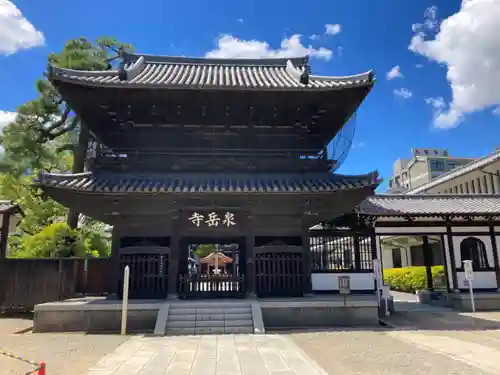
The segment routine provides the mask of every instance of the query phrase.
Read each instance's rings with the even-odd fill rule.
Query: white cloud
[[[340,33],[341,31],[341,25],[339,24],[326,24],[325,27],[325,34],[328,35],[335,35]]]
[[[399,88],[401,89],[396,89],[393,91],[394,95],[403,99],[410,99],[413,95],[413,93],[409,90],[405,88]]]
[[[238,18],[237,21],[238,23],[243,24],[244,23],[244,19],[242,18]]]
[[[430,105],[431,106],[437,111],[441,111],[446,108],[446,103],[443,97],[430,97],[424,99],[425,103]]]
[[[412,31],[415,32],[436,31],[439,25],[439,21],[437,19],[437,6],[430,6],[425,10],[424,15],[424,19],[423,23],[416,23],[412,25]]]
[[[0,132],[2,131],[4,127],[10,123],[15,120],[16,114],[16,112],[12,112],[0,110]]]
[[[410,50],[446,66],[447,70],[447,78],[450,84],[452,93],[452,101],[448,104],[447,109],[438,115],[433,122],[436,127],[445,128],[455,127],[463,120],[466,114],[500,105],[500,92],[498,88],[500,84],[500,45],[498,37],[500,33],[500,0],[462,0],[461,9],[455,14],[446,19],[441,23],[439,33],[432,39],[426,40],[427,35],[425,31],[420,31],[414,35],[409,46]]]
[[[344,47],[340,45],[338,46],[337,47],[337,55],[340,57],[342,57],[344,49]]]
[[[0,0],[0,54],[11,54],[21,49],[26,49],[43,45],[45,41],[43,33],[39,31],[24,17],[19,9],[11,2],[7,0]]]
[[[395,65],[387,74],[387,80],[391,80],[395,78],[402,78],[404,77],[402,73],[401,72],[400,67],[399,65]]]
[[[424,65],[422,64],[417,64],[416,63],[415,68],[419,68],[417,69],[422,68],[423,68]]]
[[[333,57],[333,51],[324,47],[314,48],[312,46],[306,47],[301,42],[301,35],[295,34],[289,38],[285,38],[281,43],[279,48],[273,49],[268,42],[255,40],[243,40],[231,35],[223,35],[218,41],[217,48],[204,54],[206,57],[219,58],[257,58],[280,57],[297,57],[307,55],[320,59],[329,60]]]
[[[313,34],[309,36],[309,39],[315,41],[315,40],[319,40],[321,36],[318,34]]]
[[[494,109],[493,109],[492,113],[495,115],[500,116],[500,106],[498,106]]]
[[[357,143],[353,143],[351,147],[351,148],[355,149],[356,148],[361,148],[365,147],[365,143],[363,142],[359,142]]]

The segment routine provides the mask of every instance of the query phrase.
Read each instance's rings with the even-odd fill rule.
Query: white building
[[[418,194],[474,194],[483,195],[500,194],[500,150],[489,155],[471,162],[459,168],[454,169],[435,178],[428,182],[406,192],[411,195]]]
[[[403,158],[396,160],[393,166],[393,175],[389,180],[389,189],[387,193],[392,194],[399,194],[418,187],[425,184],[434,179],[450,171],[476,160],[473,158],[466,158],[450,156],[447,149],[423,148],[413,148],[411,158]]]

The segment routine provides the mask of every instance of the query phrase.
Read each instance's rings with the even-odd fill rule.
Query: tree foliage
[[[89,253],[103,255],[109,252],[109,246],[103,224],[89,219],[82,220],[77,212],[70,212],[63,206],[44,196],[40,190],[33,187],[32,182],[39,170],[54,172],[68,172],[79,173],[85,170],[87,148],[92,139],[87,125],[80,120],[47,79],[43,78],[36,81],[37,97],[18,107],[16,119],[6,126],[0,138],[0,143],[4,150],[0,180],[0,193],[3,198],[18,203],[24,212],[22,223],[10,242],[9,247],[15,254],[45,256]],[[49,63],[58,67],[82,70],[105,70],[111,68],[119,56],[121,50],[132,50],[131,46],[117,41],[111,38],[100,38],[94,43],[85,38],[77,38],[67,42],[60,53],[52,54],[48,57]],[[78,235],[86,235],[84,240],[74,242],[83,248],[62,246],[60,238],[65,233],[69,236],[75,236],[68,228],[77,228],[80,221],[84,223]],[[41,247],[41,238],[58,247],[52,250]],[[66,219],[69,227],[63,227],[60,222]]]
[[[212,244],[199,244],[194,252],[194,254],[198,255],[201,258],[203,258],[216,251],[217,250],[216,245]]]

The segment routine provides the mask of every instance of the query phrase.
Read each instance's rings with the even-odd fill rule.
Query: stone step
[[[241,307],[239,308],[195,308],[197,309],[192,308],[174,309],[170,308],[169,312],[169,316],[172,315],[201,315],[230,314],[251,314],[251,307]]]
[[[249,334],[253,333],[253,327],[224,327],[220,326],[218,327],[203,327],[169,328],[166,331],[167,335],[183,335],[206,334]]]
[[[167,329],[172,328],[179,328],[202,327],[253,327],[253,320],[226,321],[222,320],[212,321],[184,321],[180,320],[178,321],[167,321],[166,325]]]
[[[178,314],[168,315],[168,321],[218,321],[216,320],[223,321],[221,320],[230,321],[237,321],[252,320],[252,314],[214,314],[204,315],[192,314],[180,315]]]
[[[247,302],[219,302],[216,301],[212,302],[196,302],[170,303],[170,310],[187,309],[215,309],[238,308],[249,308],[252,306]]]

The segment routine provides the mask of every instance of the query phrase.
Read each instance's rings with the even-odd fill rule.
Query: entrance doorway
[[[180,298],[243,298],[245,294],[245,276],[246,260],[244,248],[245,242],[244,238],[184,238],[181,242],[181,256],[179,264],[179,277],[178,292]]]
[[[448,283],[447,270],[445,263],[444,243],[442,235],[432,235],[388,234],[379,236],[383,267],[384,267],[384,279],[393,291],[407,293],[414,293],[420,290],[432,291],[431,296],[433,300],[441,301],[445,301],[448,290]],[[414,297],[408,296],[408,300],[414,300]]]

